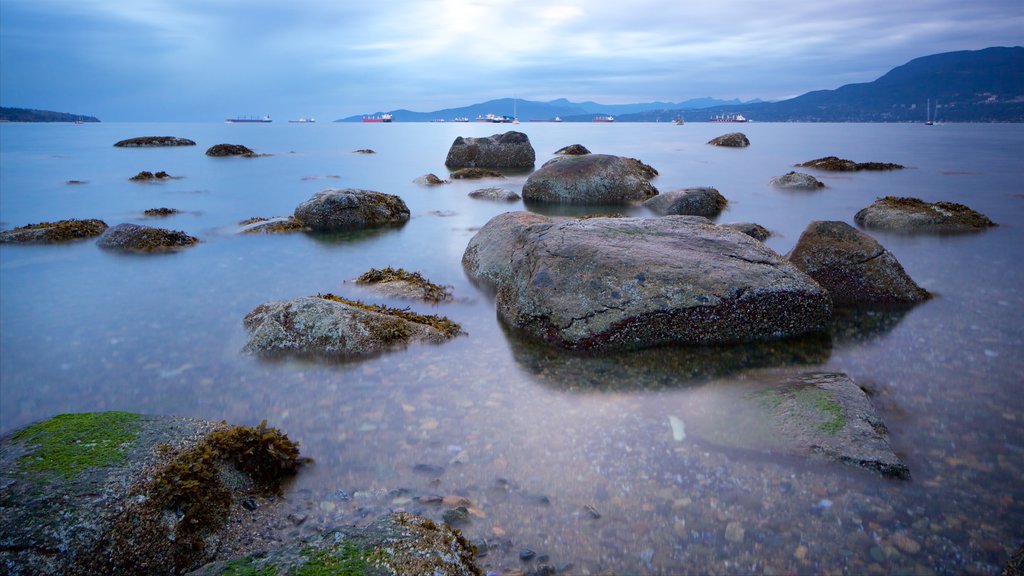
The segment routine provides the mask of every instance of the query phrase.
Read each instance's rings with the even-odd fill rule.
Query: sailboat
[[[928,99],[926,106],[926,120],[925,125],[929,125],[929,126],[934,124],[931,114],[930,99]]]

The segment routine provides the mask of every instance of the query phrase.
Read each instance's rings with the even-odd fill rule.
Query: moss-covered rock
[[[108,228],[97,241],[97,246],[104,249],[129,251],[146,253],[163,252],[190,246],[198,243],[199,239],[189,235],[184,232],[127,223]]]
[[[904,166],[893,163],[871,162],[858,163],[850,160],[839,158],[835,156],[827,156],[802,163],[797,165],[799,167],[804,167],[828,171],[860,171],[864,170],[879,171],[896,170],[903,169]]]
[[[311,231],[311,228],[301,221],[293,217],[278,217],[270,218],[254,217],[249,219],[239,222],[239,226],[241,226],[240,233],[245,234],[270,234],[285,233],[305,231]]]
[[[95,219],[69,219],[52,222],[43,222],[36,224],[31,224],[10,230],[0,232],[0,243],[51,243],[71,241],[89,238],[101,235],[108,229],[107,224],[101,220]]]
[[[124,574],[128,575],[177,574],[202,565],[239,546],[235,539],[251,523],[240,502],[257,499],[266,508],[274,504],[265,496],[277,492],[281,480],[295,471],[299,464],[297,445],[275,429],[262,425],[251,428],[180,418],[149,416],[120,412],[64,414],[5,436],[0,442],[0,572],[13,575],[60,574]],[[236,532],[224,530],[229,520],[244,529]]]
[[[916,198],[896,197],[889,196],[877,200],[869,206],[857,212],[854,217],[856,223],[866,228],[906,232],[947,233],[977,232],[997,225],[987,217],[962,204],[947,202],[929,203]]]
[[[451,286],[444,286],[436,284],[425,278],[418,272],[409,272],[401,268],[395,269],[389,266],[382,269],[372,268],[358,277],[355,283],[372,286],[387,295],[402,298],[419,300],[434,303],[452,300]]]

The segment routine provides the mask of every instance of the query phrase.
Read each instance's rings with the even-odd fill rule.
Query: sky
[[[715,0],[373,0],[0,0],[0,105],[93,115],[104,121],[212,121],[234,116],[270,115],[279,120],[309,117],[326,120],[404,108],[421,112],[468,105],[496,98],[591,100],[607,104],[657,101],[678,102],[700,97],[778,100],[817,90],[873,80],[911,59],[936,53],[1024,44],[1024,2],[1020,0],[827,0]]]

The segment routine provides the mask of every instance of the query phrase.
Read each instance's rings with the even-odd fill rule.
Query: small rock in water
[[[891,540],[894,546],[906,554],[914,555],[921,551],[921,545],[917,542],[905,534],[901,533],[898,533],[892,536]]]
[[[669,422],[672,430],[673,440],[677,442],[683,441],[686,438],[684,422],[679,418],[675,416],[669,416]]]
[[[597,519],[601,518],[601,515],[594,506],[590,504],[585,504],[584,509],[587,513],[592,519]]]
[[[727,541],[735,543],[740,543],[744,541],[745,537],[745,531],[741,523],[736,521],[728,523],[725,530],[725,537]]]
[[[458,527],[470,523],[470,518],[468,510],[465,506],[459,506],[459,507],[447,510],[443,513],[443,521],[453,527]]]

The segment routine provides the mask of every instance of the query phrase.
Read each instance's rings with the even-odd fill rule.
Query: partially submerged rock
[[[181,211],[177,209],[164,207],[159,208],[147,209],[142,213],[146,216],[151,217],[165,217],[170,216],[181,213]]]
[[[251,335],[244,352],[261,355],[291,354],[302,355],[320,355],[350,358],[377,354],[393,348],[402,347],[413,341],[441,343],[462,333],[461,327],[447,318],[420,314],[379,305],[372,305],[327,294],[285,301],[277,301],[261,304],[245,316],[244,325]]]
[[[217,157],[237,156],[248,157],[254,157],[258,155],[252,150],[243,145],[231,144],[218,144],[209,148],[206,152],[206,156]]]
[[[770,185],[780,188],[808,190],[814,190],[824,188],[826,185],[813,176],[805,173],[791,171],[784,175],[771,178]]]
[[[928,203],[916,198],[904,198],[888,196],[877,200],[869,206],[857,212],[854,218],[856,223],[866,228],[910,232],[923,232],[952,233],[980,231],[997,225],[987,217],[962,204],[947,202]]]
[[[860,163],[845,159],[841,159],[835,156],[829,156],[808,161],[796,166],[829,171],[859,171],[864,170],[881,171],[902,169],[905,167],[898,164],[892,163],[870,162]]]
[[[717,189],[709,187],[701,187],[668,191],[645,201],[643,205],[659,215],[690,215],[711,218],[717,217],[728,204],[727,200]]]
[[[498,314],[509,324],[556,347],[584,350],[625,350],[670,344],[709,345],[779,338],[824,330],[831,317],[831,301],[826,291],[775,252],[744,234],[713,224],[701,217],[673,216],[652,219],[630,218],[602,218],[555,220],[535,215],[504,214],[493,219],[471,240],[462,259],[467,272],[475,281],[496,281]]]
[[[442,179],[431,172],[425,175],[417,178],[412,182],[421,185],[430,185],[428,186],[442,185],[447,183],[447,181]]]
[[[293,217],[275,217],[271,218],[255,217],[239,222],[241,228],[239,232],[243,234],[261,234],[284,233],[306,231],[311,231],[311,228],[301,221]]]
[[[98,240],[97,244],[100,248],[131,251],[148,252],[165,251],[194,245],[199,242],[198,238],[191,236],[184,232],[127,223],[108,228]]]
[[[750,142],[748,138],[744,133],[737,132],[722,135],[711,140],[706,144],[725,147],[746,147],[750,145]]]
[[[402,512],[382,516],[364,528],[348,527],[328,531],[308,540],[297,541],[250,556],[210,564],[195,572],[192,576],[282,575],[286,574],[391,575],[479,576],[483,574],[474,562],[474,547],[456,530],[416,515]]]
[[[566,155],[585,155],[591,153],[587,148],[580,144],[573,144],[562,148],[556,151],[555,154]]]
[[[523,188],[522,195],[525,200],[543,202],[575,204],[623,204],[645,200],[658,194],[658,190],[649,181],[659,174],[655,169],[636,159],[602,154],[586,154],[588,155],[560,157],[557,162],[549,162],[529,176]]]
[[[496,134],[486,138],[457,137],[450,148],[445,163],[448,168],[478,167],[512,169],[529,169],[534,166],[536,155],[527,135],[516,131],[509,131],[502,134]]]
[[[435,284],[417,272],[409,272],[401,268],[395,269],[389,266],[382,269],[372,268],[355,279],[357,284],[368,285],[387,295],[402,298],[419,300],[434,303],[452,300],[452,287]]]
[[[690,398],[694,407],[685,417],[687,432],[708,442],[743,449],[812,457],[850,464],[894,478],[910,478],[909,469],[893,451],[888,441],[887,430],[863,389],[843,373],[808,373],[767,379],[715,383],[696,390]]]
[[[170,179],[172,178],[166,171],[159,171],[155,173],[147,171],[141,171],[137,174],[129,179],[132,181],[146,181]]]
[[[379,226],[404,224],[410,218],[410,212],[406,204],[400,197],[375,191],[356,189],[327,189],[316,193],[308,200],[296,207],[294,217],[316,231],[323,232],[331,232]]]
[[[375,150],[369,149],[358,149],[353,152],[353,153],[370,155],[368,154],[376,154]]]
[[[835,221],[815,221],[810,224],[802,234],[793,250],[787,257],[796,267],[810,276],[831,294],[835,306],[891,306],[910,305],[929,299],[929,293],[914,282],[893,255],[874,239],[843,222]]]
[[[5,231],[0,231],[0,243],[51,243],[71,241],[89,238],[101,235],[108,227],[106,223],[97,219],[69,219],[52,222],[43,222],[24,226]]]
[[[114,144],[115,147],[162,147],[185,146],[193,146],[197,144],[194,141],[184,138],[168,136],[148,136],[144,137],[139,137],[122,140]]]
[[[297,445],[275,429],[264,426],[249,428],[181,418],[149,416],[120,412],[60,415],[0,439],[0,500],[0,571],[12,575],[115,574],[138,575],[179,574],[198,567],[240,546],[239,536],[257,528],[241,502],[254,501],[269,508],[283,478],[295,472],[299,465]],[[224,530],[230,524],[243,528],[235,531]]]
[[[468,193],[469,198],[482,199],[496,201],[513,202],[521,199],[520,195],[510,190],[502,188],[491,187],[474,190]]]
[[[721,226],[741,232],[757,240],[762,242],[770,237],[771,233],[767,228],[755,223],[728,223]]]
[[[451,173],[452,179],[470,179],[493,178],[504,178],[503,174],[497,170],[474,167],[458,168]]]

